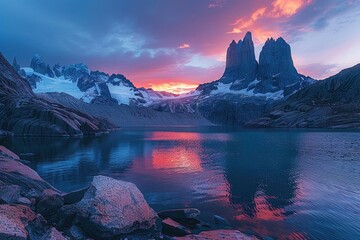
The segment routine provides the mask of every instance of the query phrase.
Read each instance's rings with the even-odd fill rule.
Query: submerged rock
[[[182,218],[195,218],[200,215],[200,211],[198,209],[194,208],[186,208],[182,209],[178,209],[168,210],[162,211],[158,213],[159,217],[163,218],[181,219]]]
[[[95,176],[89,188],[80,202],[76,204],[77,212],[79,218],[79,223],[83,230],[90,236],[97,238],[110,238],[122,234],[126,234],[134,231],[135,230],[146,230],[152,228],[156,222],[157,216],[154,210],[150,208],[139,189],[132,183],[117,180],[104,176]]]
[[[210,231],[206,231],[199,233],[201,234],[193,235],[188,235],[184,237],[178,237],[175,239],[180,240],[222,240],[226,239],[237,240],[256,240],[257,238],[255,237],[246,235],[237,230],[214,230]]]
[[[167,218],[162,221],[162,232],[167,235],[172,236],[179,236],[179,237],[191,234],[191,231],[177,222],[170,218]]]

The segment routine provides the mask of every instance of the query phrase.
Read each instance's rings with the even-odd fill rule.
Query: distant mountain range
[[[345,70],[334,76],[322,81],[318,81],[298,73],[293,63],[290,47],[283,38],[266,40],[257,63],[251,33],[249,32],[239,42],[232,41],[227,51],[226,64],[223,76],[218,80],[199,85],[194,91],[180,95],[137,87],[122,74],[108,74],[98,71],[92,71],[83,63],[64,66],[46,64],[37,54],[32,60],[29,67],[20,67],[14,58],[12,71],[8,69],[9,65],[2,57],[2,79],[0,83],[2,100],[0,115],[6,118],[0,120],[0,129],[19,132],[35,132],[39,129],[48,128],[56,132],[57,120],[50,117],[46,127],[33,124],[37,116],[44,118],[45,114],[32,112],[29,123],[22,119],[29,112],[19,114],[17,107],[26,94],[27,105],[30,98],[39,102],[29,105],[41,113],[43,108],[62,106],[54,112],[68,111],[76,115],[84,112],[84,119],[93,117],[104,120],[110,126],[175,125],[208,125],[215,124],[260,127],[335,127],[339,128],[360,127],[360,121],[358,117],[360,113],[360,69],[359,65]],[[70,120],[64,121],[73,127]],[[84,132],[81,127],[77,133]],[[58,131],[68,134],[67,130]],[[23,81],[21,76],[28,81]]]

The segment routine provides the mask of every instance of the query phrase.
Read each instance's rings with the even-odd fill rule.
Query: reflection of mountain
[[[278,221],[282,219],[286,213],[285,208],[293,203],[293,200],[296,196],[297,187],[296,178],[294,175],[294,160],[297,154],[295,136],[287,133],[276,133],[270,132],[265,137],[263,132],[257,133],[243,133],[234,141],[228,142],[225,158],[226,177],[230,185],[230,200],[238,214],[237,219],[253,221],[268,220]]]

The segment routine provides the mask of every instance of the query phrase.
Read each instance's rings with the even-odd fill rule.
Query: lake
[[[184,128],[165,127],[149,129],[124,129],[101,137],[86,137],[81,139],[51,138],[15,138],[0,141],[1,144],[18,153],[33,153],[34,156],[24,154],[22,158],[30,161],[29,165],[43,178],[54,186],[64,191],[70,191],[87,186],[94,175],[104,175],[135,183],[143,193],[150,205],[157,211],[170,208],[193,207],[200,209],[202,219],[210,222],[214,214],[225,217],[236,227],[244,232],[253,233],[260,237],[269,236],[276,239],[360,239],[360,132],[285,130],[237,130],[214,127],[208,128]]]

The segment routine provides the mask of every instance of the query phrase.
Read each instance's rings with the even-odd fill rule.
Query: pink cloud
[[[180,49],[183,49],[190,48],[190,44],[186,43],[181,44],[178,48]]]

